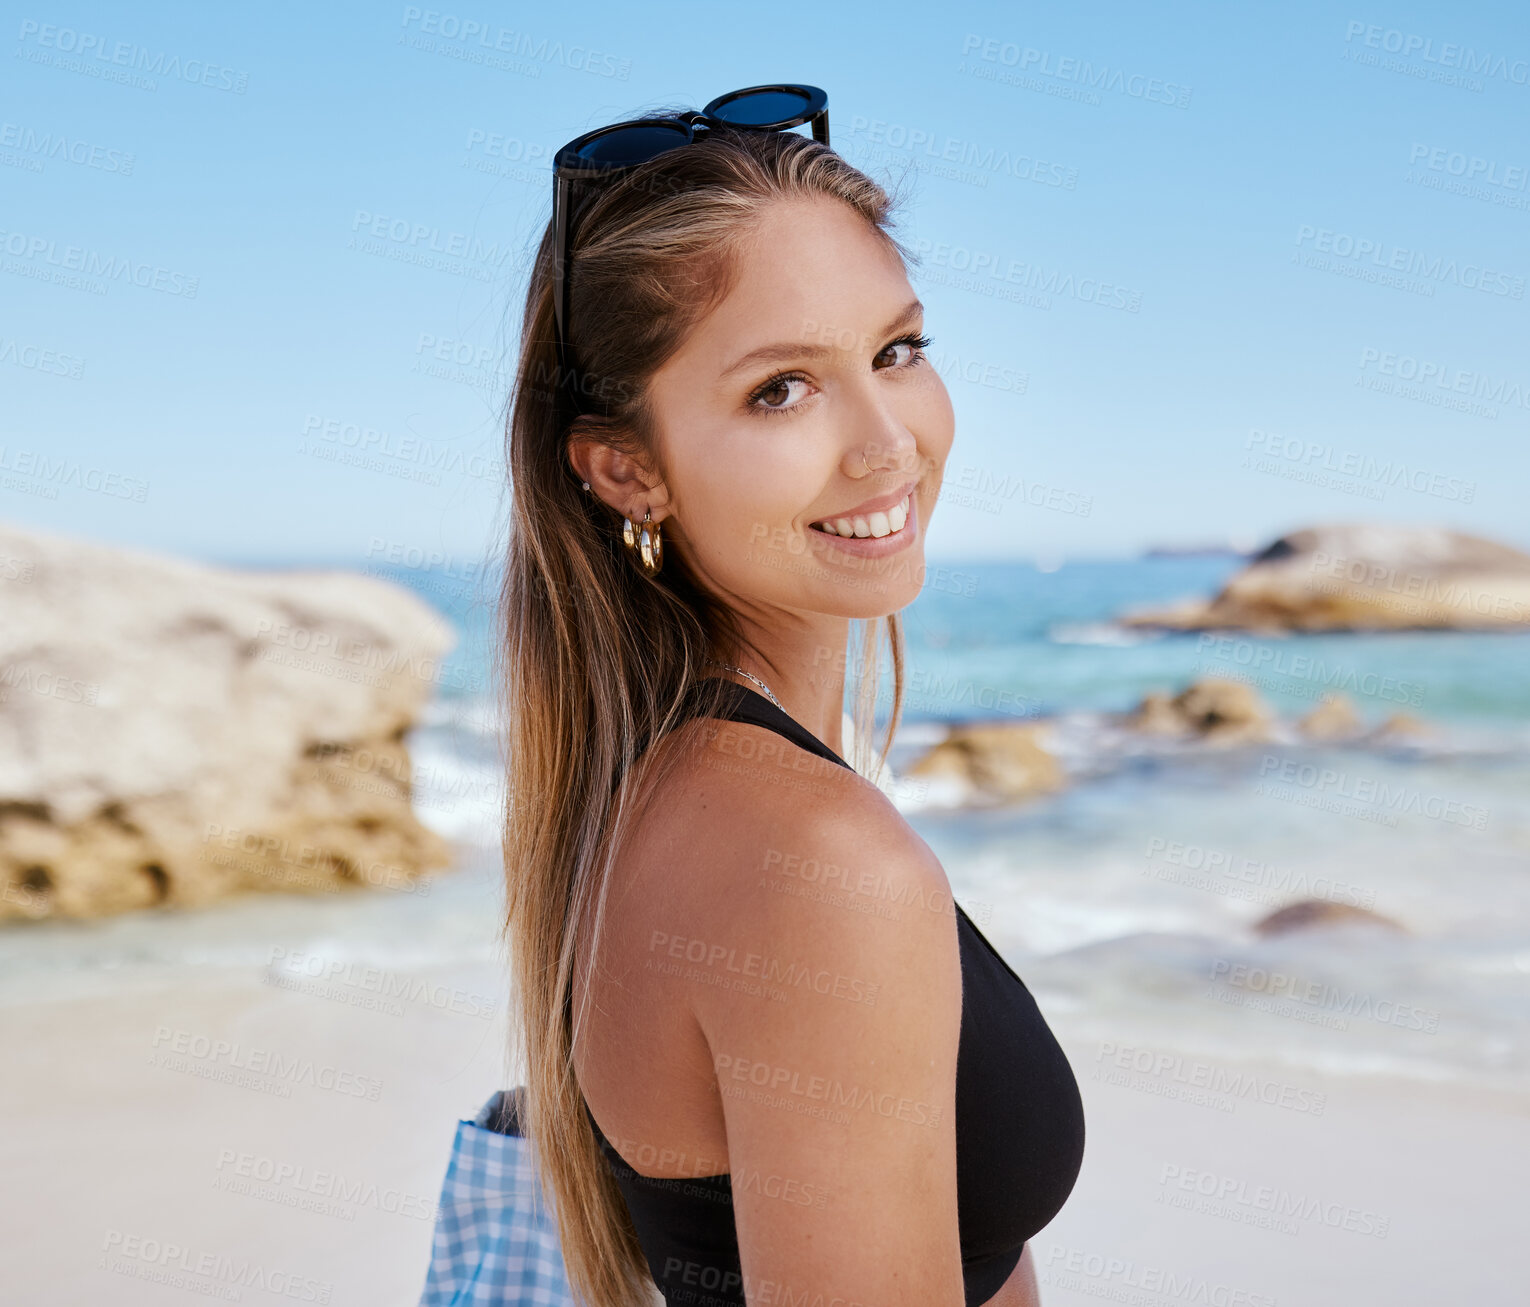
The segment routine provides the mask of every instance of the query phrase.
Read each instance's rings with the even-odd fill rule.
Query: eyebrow
[[[823,358],[833,354],[836,347],[829,345],[817,345],[798,342],[783,342],[758,348],[741,357],[719,375],[723,380],[748,367],[759,364],[785,362],[801,358]],[[884,338],[922,313],[925,307],[917,297],[907,305],[881,332],[877,339]]]

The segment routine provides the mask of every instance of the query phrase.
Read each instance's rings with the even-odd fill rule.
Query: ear
[[[647,511],[655,522],[662,521],[670,501],[667,488],[638,452],[622,448],[611,442],[610,432],[598,433],[582,421],[575,424],[568,439],[568,461],[582,482],[588,482],[592,494],[634,521],[640,521]]]

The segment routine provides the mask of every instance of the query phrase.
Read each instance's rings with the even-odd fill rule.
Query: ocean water
[[[941,859],[958,900],[1031,987],[1055,1028],[1098,1047],[1231,1059],[1248,1056],[1324,1074],[1372,1073],[1530,1088],[1530,635],[1414,633],[1255,638],[1134,633],[1113,621],[1121,611],[1211,592],[1242,560],[1206,557],[1067,563],[1046,572],[1024,563],[946,566],[906,614],[908,691],[891,766],[899,774],[955,720],[1043,719],[1071,781],[1057,796],[977,811],[904,777],[889,792]],[[412,737],[420,818],[461,845],[464,867],[435,877],[427,894],[253,896],[195,913],[153,912],[101,923],[52,923],[0,932],[0,1002],[162,979],[201,967],[270,968],[274,941],[363,965],[422,969],[498,959],[498,827],[502,765],[490,683],[493,578],[396,569],[386,573],[447,613],[462,638],[441,674],[440,692]],[[1175,691],[1205,675],[1247,680],[1285,720],[1274,744],[1191,748],[1137,735],[1112,719],[1151,690]],[[1426,729],[1353,746],[1307,743],[1291,724],[1331,689],[1348,695],[1369,727],[1404,713]],[[1356,924],[1264,937],[1254,927],[1264,915],[1304,897],[1367,908],[1395,925]]]

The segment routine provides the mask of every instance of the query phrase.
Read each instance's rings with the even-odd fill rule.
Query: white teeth
[[[901,531],[906,524],[910,505],[910,497],[889,510],[828,520],[814,525],[828,534],[836,534],[841,537],[878,538]]]

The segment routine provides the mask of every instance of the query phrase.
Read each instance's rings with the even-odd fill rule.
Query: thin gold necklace
[[[713,666],[737,673],[759,686],[769,700],[779,709],[785,713],[784,707],[766,684],[761,680],[743,669],[736,666],[708,658],[706,661]]]

